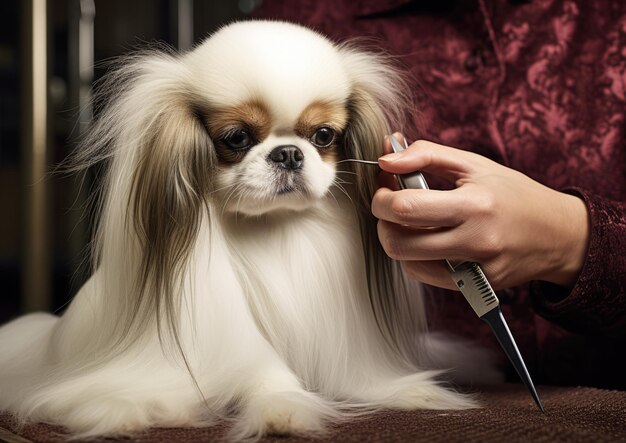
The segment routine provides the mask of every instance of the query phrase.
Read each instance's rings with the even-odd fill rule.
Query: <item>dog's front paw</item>
[[[290,398],[287,396],[279,396],[278,398],[272,399],[262,408],[262,416],[265,426],[266,432],[278,434],[293,434],[304,435],[323,431],[323,414],[320,413],[318,404],[304,402],[302,398]]]
[[[339,417],[339,413],[326,402],[314,394],[304,391],[289,391],[256,395],[247,402],[238,418],[237,422],[230,434],[233,439],[258,438],[265,434],[299,435],[303,436],[318,435],[324,433],[326,421]]]

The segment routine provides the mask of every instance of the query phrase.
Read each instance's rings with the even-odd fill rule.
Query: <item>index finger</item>
[[[372,213],[376,218],[399,224],[417,227],[456,227],[466,220],[462,195],[454,191],[440,191],[434,190],[412,189],[393,191],[388,188],[382,187],[375,192],[372,201]]]
[[[400,153],[387,154],[379,158],[379,166],[384,170],[391,173],[400,174],[410,173],[419,169],[447,179],[453,182],[468,175],[474,171],[476,161],[473,153],[423,140],[418,140],[412,144],[404,151]],[[390,147],[390,142],[386,139],[383,146],[386,153]],[[393,134],[398,140],[402,137],[399,133]]]

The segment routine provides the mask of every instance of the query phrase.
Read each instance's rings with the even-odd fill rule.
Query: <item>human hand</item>
[[[412,278],[432,285],[456,290],[443,259],[448,259],[453,262],[470,261],[479,262],[494,289],[506,288],[533,280],[543,280],[567,287],[573,286],[583,265],[587,249],[589,233],[588,213],[584,202],[579,198],[553,190],[516,171],[476,154],[422,140],[418,140],[402,153],[385,155],[379,159],[379,166],[384,171],[381,180],[383,184],[373,196],[372,212],[378,219],[378,233],[382,246],[391,258],[402,261],[405,269]],[[456,185],[456,189],[448,191],[409,189],[399,191],[392,174],[402,174],[419,170],[445,178]],[[390,144],[385,141],[385,152],[390,152]]]

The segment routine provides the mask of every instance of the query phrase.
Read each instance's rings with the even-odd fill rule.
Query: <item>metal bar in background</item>
[[[80,114],[79,118],[80,130],[81,135],[85,132],[93,117],[92,94],[92,88],[94,76],[94,24],[96,9],[94,0],[79,0],[79,12],[80,14],[78,26],[78,67],[79,89],[79,104]]]
[[[193,46],[194,40],[194,32],[193,11],[194,7],[193,0],[173,0],[173,5],[175,9],[173,16],[175,19],[175,26],[176,46],[181,52],[189,49]]]
[[[77,144],[84,136],[93,118],[93,105],[92,101],[94,73],[94,27],[96,8],[94,0],[72,0],[67,2],[68,20],[68,96],[72,117],[72,125],[70,135],[73,144]],[[83,171],[73,177],[73,185],[69,190],[72,194],[72,204],[65,217],[67,241],[67,251],[73,271],[72,283],[81,285],[88,276],[90,269],[87,265],[86,254],[90,236],[90,225],[91,220],[88,214],[88,202],[92,176],[89,171]]]
[[[48,121],[47,80],[48,76],[47,55],[47,0],[23,0],[23,49],[22,130],[21,158],[23,181],[23,223],[21,280],[22,284],[22,311],[27,312],[38,310],[48,310],[51,306],[51,281],[49,227],[48,193],[46,176],[47,168]]]

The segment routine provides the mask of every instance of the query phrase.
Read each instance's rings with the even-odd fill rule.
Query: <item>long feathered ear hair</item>
[[[403,276],[399,263],[392,260],[387,256],[378,240],[377,231],[377,219],[371,214],[371,201],[377,186],[377,170],[367,165],[348,163],[354,186],[350,187],[355,208],[359,217],[362,242],[364,250],[370,302],[378,325],[383,335],[403,359],[415,364],[420,353],[417,349],[419,342],[416,334],[426,326],[419,286],[406,280]],[[383,138],[395,131],[403,131],[409,124],[413,125],[414,101],[405,77],[389,56],[361,50],[352,42],[340,47],[341,54],[352,84],[352,92],[349,102],[349,123],[344,139],[344,150],[348,158],[375,160],[382,155]]]
[[[146,328],[157,326],[162,343],[167,333],[168,342],[181,350],[177,320],[181,302],[180,297],[185,280],[185,269],[203,217],[208,215],[207,195],[209,191],[211,171],[215,162],[211,141],[194,105],[190,74],[178,55],[161,48],[121,59],[117,68],[112,71],[98,88],[99,97],[106,97],[102,112],[72,159],[73,169],[82,169],[104,160],[106,173],[101,192],[102,199],[97,214],[99,221],[94,240],[92,266],[100,275],[98,291],[106,294],[108,311],[103,314],[102,335],[109,333],[111,348],[120,348],[120,342],[137,339]]]

